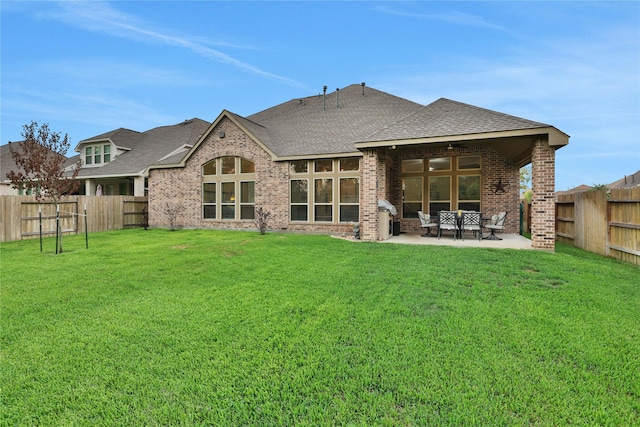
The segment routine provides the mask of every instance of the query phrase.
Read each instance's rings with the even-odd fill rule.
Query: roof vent
[[[323,110],[326,110],[326,93],[327,87],[328,86],[324,85],[323,90]]]
[[[365,94],[365,82],[363,82],[361,83],[362,91],[362,96],[366,95]]]
[[[339,107],[339,88],[336,88],[336,109],[340,108]]]

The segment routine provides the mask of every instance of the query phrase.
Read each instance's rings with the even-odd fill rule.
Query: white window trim
[[[115,159],[114,152],[112,144],[108,143],[94,143],[92,144],[85,144],[81,149],[81,156],[83,167],[91,168],[92,167],[100,167],[111,162]],[[104,162],[105,147],[109,147],[109,162]],[[100,149],[99,159],[100,161],[96,163],[96,148]],[[87,149],[91,147],[91,155],[87,155]],[[87,159],[89,156],[91,159],[91,163],[87,163]]]

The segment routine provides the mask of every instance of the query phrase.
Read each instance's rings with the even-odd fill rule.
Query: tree
[[[531,165],[529,165],[524,167],[519,170],[519,188],[521,193],[523,193],[530,189],[529,185],[531,181]]]
[[[595,184],[587,191],[605,191],[609,190],[607,184]]]
[[[40,125],[35,120],[23,127],[22,135],[24,139],[21,143],[15,144],[17,148],[10,147],[11,155],[18,169],[17,171],[12,170],[6,175],[16,189],[33,192],[39,201],[45,198],[50,199],[56,207],[56,212],[59,212],[59,203],[62,196],[74,192],[80,185],[76,178],[81,168],[81,159],[74,165],[68,175],[65,170],[66,154],[70,147],[67,133],[63,138],[59,132],[52,132],[47,123]],[[59,238],[59,247],[55,250],[62,252],[62,240]],[[56,235],[60,235],[60,230],[56,230]]]

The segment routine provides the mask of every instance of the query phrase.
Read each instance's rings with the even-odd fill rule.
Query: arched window
[[[254,188],[255,176],[255,164],[249,160],[240,157],[227,156],[214,159],[202,165],[202,191],[203,219],[233,220],[254,220],[255,200]]]

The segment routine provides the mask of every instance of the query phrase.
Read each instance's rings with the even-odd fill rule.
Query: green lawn
[[[45,252],[40,253],[38,240],[1,244],[1,425],[246,425],[251,426],[402,425],[638,425],[640,418],[640,268],[558,244],[557,253],[348,242],[330,237],[193,230],[129,230],[90,235],[89,250],[84,249],[84,236],[65,237],[65,253],[54,256],[54,240],[45,240]]]

